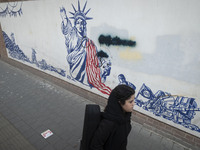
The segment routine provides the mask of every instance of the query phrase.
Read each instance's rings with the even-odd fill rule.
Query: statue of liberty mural
[[[69,70],[71,78],[72,79],[76,81],[78,81],[85,85],[96,88],[103,93],[109,95],[111,91],[111,89],[103,83],[101,78],[104,71],[107,71],[111,69],[110,65],[103,69],[104,70],[103,72],[99,66],[99,61],[97,55],[97,49],[92,40],[90,40],[87,36],[87,30],[86,26],[87,24],[86,20],[89,20],[93,18],[91,18],[86,16],[90,9],[85,12],[85,10],[87,2],[85,4],[82,10],[80,8],[80,4],[78,0],[78,7],[77,11],[72,3],[72,6],[75,12],[70,12],[73,16],[69,18],[74,20],[74,25],[73,27],[71,22],[67,16],[66,11],[64,7],[60,8],[60,13],[62,20],[61,27],[63,35],[64,33],[65,39],[65,43],[67,50],[68,54],[67,57],[67,61],[69,64],[70,70]],[[104,82],[105,80],[105,75],[104,77]]]

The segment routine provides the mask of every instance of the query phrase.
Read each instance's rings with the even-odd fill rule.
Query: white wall
[[[104,84],[112,89],[119,84],[118,75],[123,74],[127,80],[136,86],[136,95],[139,100],[145,102],[145,98],[139,92],[143,84],[150,88],[154,95],[159,90],[172,94],[171,98],[162,99],[161,103],[156,104],[157,108],[151,109],[148,105],[148,97],[145,103],[140,106],[135,106],[134,109],[199,137],[200,137],[200,111],[196,111],[200,106],[200,16],[200,0],[102,0],[88,0],[85,11],[91,9],[86,16],[94,18],[91,20],[87,20],[87,37],[94,41],[98,51],[101,49],[108,54],[112,64],[111,71]],[[7,46],[7,51],[10,58],[40,70],[90,91],[106,97],[108,96],[96,88],[91,88],[75,80],[69,79],[69,65],[66,59],[68,54],[65,44],[65,38],[61,30],[61,23],[60,8],[65,7],[68,17],[72,16],[69,11],[74,12],[71,3],[78,9],[78,0],[42,0],[38,1],[30,1],[10,3],[0,3],[0,20],[3,31],[11,38],[11,33],[14,33],[15,44],[20,48],[30,61],[23,60],[23,58],[19,59],[16,54],[10,54]],[[100,45],[98,39],[100,35],[109,35],[113,37],[117,36],[123,39],[136,41],[136,47],[122,46],[112,46]],[[56,68],[57,72],[46,68],[42,68],[31,62],[32,58],[32,48],[36,51],[37,61],[45,60],[47,64]],[[155,109],[159,109],[163,110],[166,107],[173,117],[173,119],[163,117],[164,112],[160,112],[158,116],[155,115]],[[5,13],[1,13],[8,7],[10,12],[16,12],[16,16],[10,16]],[[182,114],[173,110],[180,107],[184,108],[196,109],[191,111],[185,110],[181,110]],[[192,112],[194,117],[190,117],[190,122],[186,122],[188,114]],[[196,101],[189,106],[189,98],[194,98]],[[81,10],[86,0],[80,0]],[[63,75],[59,74],[61,68],[66,73]],[[168,103],[168,99],[173,99],[173,102]],[[20,8],[22,13],[17,12]],[[174,104],[177,99],[177,105]],[[145,111],[144,106],[147,107]],[[74,23],[72,18],[71,22]]]

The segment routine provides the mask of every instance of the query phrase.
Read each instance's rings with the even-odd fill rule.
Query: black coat
[[[129,133],[131,129],[130,119],[131,115],[131,113],[127,113],[123,112],[123,111],[120,104],[115,98],[114,96],[110,95],[107,106],[106,105],[105,112],[102,114],[103,118],[98,128],[95,133],[91,143],[91,150],[126,150],[127,142],[127,138]]]

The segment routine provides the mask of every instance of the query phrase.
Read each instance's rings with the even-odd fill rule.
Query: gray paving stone
[[[167,138],[162,138],[160,145],[161,143],[161,149],[166,150],[171,150],[173,146],[173,141]]]
[[[16,118],[18,116],[14,113],[12,112],[6,115],[4,114],[5,117],[9,120]]]
[[[151,140],[149,140],[151,135],[151,132],[148,130],[144,128],[142,128],[139,133],[137,137],[139,139],[138,144],[140,145],[140,149],[149,149],[152,143],[151,144]],[[145,140],[145,145],[144,143]]]
[[[66,141],[60,140],[56,142],[53,146],[55,150],[62,150],[69,144],[65,142]]]
[[[31,137],[28,138],[28,140],[31,144],[35,144],[36,143],[40,140],[42,140],[43,137],[39,134],[38,133],[34,133]]]
[[[18,130],[13,126],[0,114],[0,119],[2,124],[3,121],[5,123],[5,127],[4,125],[0,130],[0,150],[23,150],[23,149],[25,146],[30,148],[30,150],[35,150],[33,146],[20,134]]]
[[[45,126],[43,125],[40,126],[35,129],[36,132],[40,134],[49,129]]]
[[[61,140],[60,136],[59,138],[53,131],[53,135],[47,138],[46,141],[51,145],[53,145],[57,142]],[[52,131],[52,130],[51,129],[51,131]]]
[[[13,145],[5,143],[0,143],[0,149],[3,150],[20,150],[20,148],[16,147]]]
[[[28,130],[22,133],[23,136],[27,139],[34,135],[35,133],[35,132],[31,127],[30,130]]]
[[[30,127],[34,129],[34,130],[42,126],[42,122],[40,122],[36,120],[36,121],[31,124],[30,123]]]
[[[35,147],[35,148],[40,150],[41,149],[47,146],[48,145],[50,144],[44,139],[41,139],[39,140],[32,145]]]
[[[184,147],[184,146],[177,143],[174,143],[173,146],[172,150],[189,150],[189,148]]]
[[[94,103],[71,92],[66,90],[28,72],[20,70],[5,63],[0,60],[0,113],[8,119],[6,120],[0,115],[0,150],[12,149],[17,150],[59,150],[78,150],[80,145],[80,141],[82,133],[85,105],[89,103]],[[132,122],[132,130],[129,136],[127,150],[137,149],[138,150],[171,150],[184,149],[185,147],[176,143],[175,141],[172,141],[163,136],[157,135],[136,122]],[[45,140],[41,135],[41,133],[49,128],[54,134]],[[2,130],[6,128],[8,130]],[[8,134],[5,136],[1,135]]]
[[[142,125],[141,125],[137,123],[132,121],[132,125],[131,123],[132,127],[132,129],[130,135],[132,134],[137,135],[140,131],[142,129]]]
[[[40,150],[54,150],[54,147],[51,145],[47,145]]]
[[[10,125],[9,124],[9,122],[2,117],[0,117],[0,130],[6,126]]]
[[[158,135],[159,134],[152,133],[150,137],[151,140],[151,144],[150,149],[151,149],[154,150],[152,149],[158,150],[156,149],[161,150],[162,149],[161,140],[162,140],[162,136]]]

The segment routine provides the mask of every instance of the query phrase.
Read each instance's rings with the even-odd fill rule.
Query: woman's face
[[[135,101],[135,95],[133,95],[128,99],[126,100],[124,105],[121,104],[122,109],[126,112],[132,112],[133,111],[134,103],[135,105],[134,99]]]
[[[84,35],[84,32],[86,28],[86,24],[87,24],[85,20],[79,18],[79,19],[76,20],[75,24],[76,28],[81,35]]]

